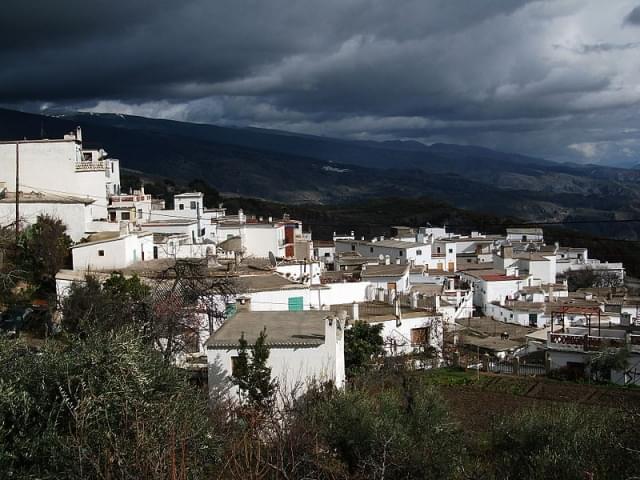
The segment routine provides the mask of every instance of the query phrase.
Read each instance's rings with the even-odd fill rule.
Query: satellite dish
[[[276,267],[277,265],[276,259],[274,254],[272,253],[274,252],[269,251],[269,260],[272,267]]]

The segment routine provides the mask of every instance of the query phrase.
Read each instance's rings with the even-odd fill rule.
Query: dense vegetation
[[[175,269],[160,284],[189,279],[178,290],[184,302],[168,303],[166,288],[159,299],[153,295],[155,287],[143,284],[137,277],[112,276],[72,287],[60,308],[65,315],[54,333],[36,343],[31,336],[15,339],[0,335],[0,471],[2,478],[31,479],[93,479],[310,478],[327,479],[410,478],[465,479],[628,479],[640,476],[640,452],[637,447],[640,425],[639,410],[615,406],[598,409],[560,404],[510,412],[482,431],[474,431],[452,412],[440,389],[449,382],[463,385],[470,380],[463,372],[415,371],[401,363],[374,366],[372,360],[382,354],[379,329],[358,323],[345,337],[350,379],[345,390],[337,390],[330,384],[317,384],[301,397],[295,399],[279,392],[266,364],[269,352],[264,331],[254,346],[245,345],[235,382],[245,394],[240,399],[210,396],[170,361],[178,346],[167,353],[166,337],[185,330],[183,307],[204,288],[191,264]],[[44,217],[15,242],[15,233],[3,231],[0,307],[32,301],[52,288],[52,272],[66,261],[60,254],[45,258],[42,252],[67,245],[66,233],[56,222]],[[611,368],[618,359],[606,357],[596,360],[599,373]]]

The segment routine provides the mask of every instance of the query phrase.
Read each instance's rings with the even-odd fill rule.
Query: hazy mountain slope
[[[515,215],[526,219],[551,221],[631,218],[640,215],[640,197],[635,187],[640,171],[591,166],[566,165],[474,147],[439,144],[428,146],[415,142],[357,142],[255,129],[228,128],[125,116],[77,114],[55,118],[0,109],[0,139],[30,138],[59,137],[79,124],[83,127],[85,143],[103,146],[110,154],[121,159],[123,167],[181,180],[204,179],[220,191],[288,202],[345,203],[364,198],[428,196],[438,201],[447,201],[459,207],[505,215]],[[601,224],[583,225],[589,231],[634,239],[640,236],[640,226],[634,223],[606,224],[606,233]]]

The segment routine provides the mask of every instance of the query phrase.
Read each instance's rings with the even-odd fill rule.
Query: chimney
[[[75,136],[77,141],[81,143],[82,143],[82,130],[80,126],[78,126],[76,127]]]
[[[382,234],[379,238],[380,241],[384,241],[385,239],[385,238]]]
[[[418,305],[418,294],[415,292],[410,295],[410,304],[412,309],[417,309]]]
[[[390,265],[391,261],[390,263],[390,257],[389,255],[385,255],[384,261],[385,261],[384,265]]]
[[[454,290],[455,288],[455,282],[454,278],[449,278],[448,281],[448,289],[450,290]]]
[[[352,307],[352,320],[354,321],[358,321],[359,319],[359,305],[357,302],[353,302]]]

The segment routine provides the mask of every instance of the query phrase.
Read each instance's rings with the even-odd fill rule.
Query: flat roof
[[[402,249],[425,247],[429,246],[423,243],[398,240],[390,239],[375,241],[356,240],[346,239],[339,239],[339,238],[335,240],[335,242],[348,243],[353,243],[366,246],[375,247],[393,248]]]
[[[197,219],[168,219],[166,220],[154,220],[140,223],[142,224],[140,225],[153,227],[156,226],[172,226],[191,225],[197,223]]]
[[[534,261],[548,261],[550,260],[541,254],[542,253],[536,252],[524,252],[520,253],[513,254],[514,259]]]
[[[187,197],[199,196],[203,196],[204,194],[201,192],[184,192],[186,193],[176,194],[175,193],[174,198]]]
[[[522,227],[522,228],[518,227],[520,228],[507,228],[506,230],[507,234],[525,234],[542,235],[543,233],[543,229],[538,227],[526,228]]]
[[[367,265],[361,272],[361,277],[393,277],[402,276],[406,274],[409,268],[408,264],[401,265],[393,264],[388,265]]]
[[[244,275],[237,278],[238,291],[250,293],[260,291],[268,291],[288,289],[307,289],[308,287],[302,284],[293,282],[276,273],[268,273],[266,274]]]
[[[150,232],[135,232],[129,233],[125,235],[121,235],[119,231],[115,232],[99,232],[91,234],[87,237],[87,241],[79,243],[71,247],[73,249],[89,246],[97,244],[115,241],[126,238],[130,236],[144,237],[154,235]]]
[[[20,203],[35,203],[82,204],[86,205],[94,203],[96,201],[88,197],[84,197],[65,195],[59,195],[51,193],[35,192],[25,192],[21,191],[19,199]],[[0,203],[15,203],[16,197],[15,192],[5,191],[3,195],[0,198]]]
[[[241,311],[226,321],[219,330],[214,333],[205,343],[207,349],[225,349],[238,347],[240,338],[244,333],[244,337],[250,345],[254,343],[262,330],[266,328],[266,344],[273,348],[317,347],[325,343],[325,320],[330,313],[326,311],[305,311],[293,312],[287,311],[257,312]]]

